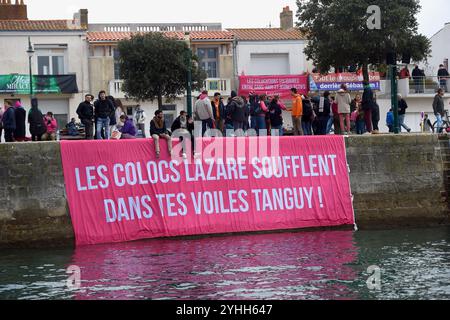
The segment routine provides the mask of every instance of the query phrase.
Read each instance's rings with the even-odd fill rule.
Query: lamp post
[[[27,52],[29,59],[29,72],[30,90],[30,100],[33,96],[33,87],[32,68],[32,59],[33,57],[35,52],[32,46],[30,37],[28,37],[28,42],[29,44]]]
[[[397,65],[391,65],[390,67],[391,83],[391,99],[393,108],[394,122],[394,131],[395,135],[400,133],[399,116],[398,90],[397,71]]]
[[[186,86],[187,94],[187,112],[190,117],[192,117],[192,68],[191,70],[192,64],[192,52],[190,42],[190,33],[186,31],[185,36],[185,41],[188,47],[187,56],[187,63],[188,67],[187,72]]]

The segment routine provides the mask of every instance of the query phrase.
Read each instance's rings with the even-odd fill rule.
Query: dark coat
[[[443,98],[439,95],[436,95],[433,102],[433,110],[435,115],[438,114],[439,114],[442,116],[444,116],[445,112],[444,102]]]
[[[114,105],[112,101],[108,99],[102,100],[100,99],[95,102],[95,117],[98,118],[104,119],[109,118],[115,113],[115,110]]]
[[[26,134],[26,116],[27,118],[26,112],[24,108],[20,107],[21,108],[16,108],[15,111],[16,128],[14,133],[14,137],[17,138],[25,138]]]
[[[226,116],[224,103],[222,102],[224,101],[220,100],[219,107],[219,117],[218,117],[215,105],[215,101],[212,101],[211,104],[212,109],[213,113],[214,119],[215,120],[219,118],[221,119],[225,119]]]
[[[76,112],[78,115],[80,120],[93,120],[94,118],[94,109],[90,102],[85,101],[81,103],[80,104]]]
[[[155,120],[153,119],[150,124],[150,134],[153,135],[158,135],[158,136],[163,134],[167,134],[168,133],[165,121],[164,120],[163,128],[159,129],[160,128],[157,128]]]
[[[398,111],[399,109],[398,114],[401,115],[405,115],[406,113],[406,109],[408,109],[408,106],[405,100],[403,99],[401,99],[398,104]]]
[[[181,129],[181,122],[180,117],[177,117],[173,123],[171,129],[172,133],[176,131],[177,130]],[[192,133],[194,130],[194,123],[189,123],[188,121],[187,125],[187,129],[192,135]],[[188,119],[189,121],[189,118]]]
[[[2,119],[3,127],[6,130],[16,130],[16,121],[15,112],[13,107],[9,107],[5,112]]]
[[[270,104],[269,109],[269,113],[271,125],[274,127],[278,127],[283,125],[283,121],[282,112],[280,105],[274,101],[273,100]]]
[[[234,122],[243,122],[248,121],[248,109],[244,101],[241,97],[236,97],[231,100],[231,101],[227,108],[228,117]]]
[[[374,95],[372,90],[369,85],[364,88],[364,91],[361,104],[362,105],[362,109],[366,111],[367,110],[372,110],[374,106]]]
[[[30,125],[30,133],[35,136],[40,136],[47,132],[47,128],[44,121],[44,117],[40,110],[37,108],[32,108],[29,113],[28,118],[28,122]]]

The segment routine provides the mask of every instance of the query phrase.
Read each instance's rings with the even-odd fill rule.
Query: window
[[[116,80],[120,80],[120,63],[119,65],[120,54],[118,49],[114,49],[113,51],[114,65],[114,79]]]
[[[200,48],[197,50],[197,54],[199,58],[200,66],[207,74],[208,78],[217,78],[218,76],[218,71],[217,73],[218,65],[218,48]]]
[[[65,66],[65,54],[66,50],[62,49],[50,49],[46,50],[37,50],[37,63],[38,75],[62,75],[66,73]]]

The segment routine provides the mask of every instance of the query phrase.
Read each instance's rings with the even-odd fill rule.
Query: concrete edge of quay
[[[380,229],[433,227],[450,225],[450,141],[447,135],[416,134],[392,135],[376,135],[350,136],[345,139],[352,191],[354,196],[354,205],[357,225],[361,229]],[[60,247],[74,244],[74,234],[67,202],[59,142],[0,144],[0,248]],[[299,230],[280,230],[275,232],[290,232],[322,230],[352,230],[352,225],[335,228],[315,228]],[[181,237],[188,239],[200,238],[211,235]],[[254,233],[274,233],[270,231]]]

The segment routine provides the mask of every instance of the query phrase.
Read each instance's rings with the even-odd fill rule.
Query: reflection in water
[[[76,298],[85,299],[124,299],[128,298],[149,299],[264,299],[337,298],[341,297],[358,298],[346,284],[355,278],[355,271],[345,265],[354,261],[357,253],[353,243],[353,232],[312,232],[308,233],[260,235],[243,236],[193,240],[165,240],[130,243],[108,246],[83,247],[76,250],[72,263],[82,268],[84,292],[77,294]]]
[[[61,250],[4,250],[0,252],[0,299],[225,299],[450,299],[450,228],[433,229],[353,232],[349,231],[325,231],[235,236],[195,239],[154,240],[120,244],[92,246]],[[382,270],[382,291],[368,291],[366,282],[369,276],[366,271],[370,265],[379,265]],[[81,267],[82,286],[81,290],[69,290],[66,286],[67,275],[65,271],[70,264]]]

